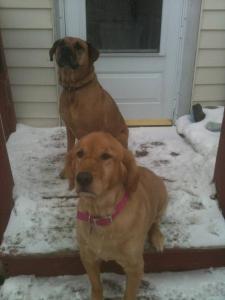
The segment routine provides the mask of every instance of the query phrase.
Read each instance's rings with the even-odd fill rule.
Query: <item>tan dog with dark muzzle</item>
[[[160,219],[166,208],[167,202],[167,192],[162,179],[146,168],[137,166],[134,159],[133,155],[108,133],[98,132],[93,132],[80,140],[69,153],[66,167],[71,188],[75,187],[80,198],[78,206],[77,219],[77,233],[81,258],[89,277],[92,288],[92,300],[103,300],[103,293],[100,278],[100,265],[102,260],[114,260],[122,266],[127,276],[127,281],[124,300],[135,300],[137,291],[143,274],[144,266],[143,255],[145,239],[147,234],[152,245],[159,251],[163,251],[164,239],[159,227]]]
[[[88,43],[78,38],[66,37],[63,39],[57,40],[53,45],[49,52],[51,61],[55,53],[58,68],[59,81],[63,89],[60,99],[60,114],[66,126],[67,134],[67,147],[69,152],[74,143],[76,137],[78,139],[91,132],[96,131],[105,131],[110,133],[125,147],[127,147],[128,141],[128,129],[122,116],[116,104],[112,98],[101,86],[98,81],[95,73],[93,64],[97,59],[99,55],[98,51]],[[62,171],[62,176],[65,174]]]

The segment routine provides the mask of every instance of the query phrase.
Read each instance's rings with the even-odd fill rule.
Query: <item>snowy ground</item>
[[[138,300],[225,300],[225,268],[220,269],[175,273],[145,274],[140,286]],[[72,276],[41,278],[36,278],[33,276],[22,276],[10,278],[6,280],[2,288],[0,286],[0,299],[3,300],[86,300],[90,299],[89,294],[89,283],[87,278],[84,274],[83,276]],[[125,276],[112,274],[103,274],[102,278],[104,291],[105,300],[119,300],[123,294],[125,285]]]
[[[216,201],[212,199],[215,192],[214,187],[211,183],[219,137],[219,133],[211,133],[204,128],[207,120],[221,122],[223,109],[215,110],[206,110],[206,119],[199,123],[191,123],[188,116],[181,117],[177,123],[177,128],[138,128],[130,129],[130,147],[136,155],[139,164],[147,166],[165,179],[169,193],[169,206],[162,225],[166,240],[167,247],[179,246],[186,247],[225,245],[225,223],[217,206]],[[16,133],[11,136],[7,144],[15,182],[14,198],[15,202],[15,207],[0,250],[6,253],[38,253],[59,251],[63,249],[76,250],[75,219],[77,199],[72,198],[73,193],[67,191],[67,183],[58,178],[58,174],[63,165],[63,157],[65,150],[65,133],[63,128],[43,129],[36,129],[19,125]],[[145,274],[140,287],[138,300],[225,300],[225,267],[221,269],[174,273]],[[89,284],[86,276],[72,276],[41,278],[36,278],[32,276],[20,276],[7,279],[0,289],[0,300],[89,300]],[[102,274],[105,298],[113,300],[120,299],[123,293],[125,284],[125,277],[113,274]],[[176,130],[185,137],[181,139]]]

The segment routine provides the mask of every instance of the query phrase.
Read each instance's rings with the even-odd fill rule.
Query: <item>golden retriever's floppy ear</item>
[[[93,62],[97,60],[99,56],[99,51],[90,44],[92,43],[87,42],[88,48],[89,57],[91,60]]]
[[[125,186],[128,192],[133,192],[136,190],[139,179],[139,170],[134,158],[133,154],[128,150],[124,149],[124,152],[123,163],[125,166],[127,171],[126,174],[125,182]]]
[[[54,55],[57,48],[62,41],[62,39],[58,39],[60,40],[56,40],[53,45],[49,51],[50,62],[51,61],[53,61],[53,55]]]
[[[75,150],[75,146],[67,153],[65,167],[65,174],[67,179],[68,177],[69,183],[69,190],[72,190],[75,186],[75,171],[76,165]]]

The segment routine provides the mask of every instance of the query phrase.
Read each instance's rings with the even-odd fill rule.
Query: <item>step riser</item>
[[[211,267],[215,268],[225,266],[225,248],[217,249],[168,249],[161,253],[144,253],[145,267],[145,272],[181,271],[188,270],[206,269]],[[3,263],[4,270],[7,276],[27,275],[44,276],[75,275],[80,275],[85,273],[85,272],[78,253],[71,255],[64,255],[66,256],[52,254],[52,256],[6,256],[0,257]],[[102,264],[102,271],[105,272],[123,273],[120,267],[115,262],[108,262]]]

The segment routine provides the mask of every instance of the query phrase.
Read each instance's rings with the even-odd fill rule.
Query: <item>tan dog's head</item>
[[[139,176],[138,169],[132,154],[119,143],[111,134],[102,132],[93,132],[82,138],[74,147],[67,157],[66,169],[70,184],[70,189],[76,187],[77,194],[93,197],[101,196],[103,194],[119,184],[123,184],[128,192],[129,193],[135,191],[137,186]]]
[[[92,65],[94,61],[96,61],[99,55],[98,50],[93,47],[90,43],[86,42],[81,39],[72,37],[66,37],[55,41],[52,47],[49,52],[50,59],[52,62],[54,54],[55,54],[57,64],[60,68],[64,68],[76,70]]]

